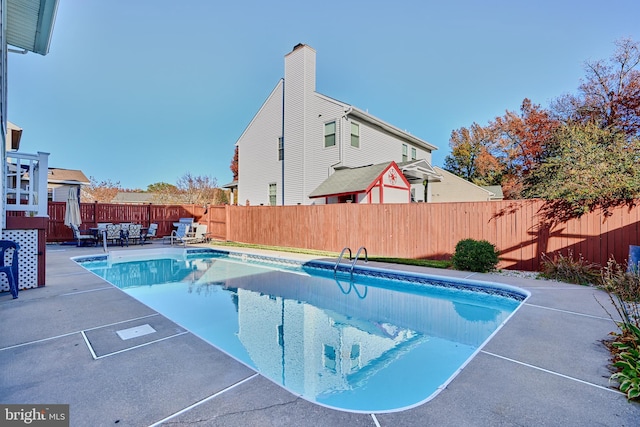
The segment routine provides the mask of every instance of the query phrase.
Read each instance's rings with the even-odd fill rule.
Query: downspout
[[[283,77],[282,82],[282,127],[281,131],[282,145],[282,152],[281,177],[282,185],[281,183],[282,201],[282,206],[286,205],[285,204],[285,153],[284,146],[285,142],[284,138],[285,126],[285,82]]]

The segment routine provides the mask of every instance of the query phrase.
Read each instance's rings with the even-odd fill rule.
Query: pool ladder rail
[[[337,270],[343,258],[346,251],[350,252],[349,253],[349,259],[351,261],[350,272],[351,279],[353,276],[353,272],[355,265],[358,260],[361,253],[364,249],[365,263],[368,263],[368,255],[366,247],[361,246],[356,253],[355,257],[352,261],[352,251],[349,247],[344,247],[341,252],[338,258],[334,267],[334,275],[337,274]]]

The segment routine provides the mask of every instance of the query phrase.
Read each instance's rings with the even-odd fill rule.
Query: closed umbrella
[[[79,228],[81,224],[81,220],[79,204],[77,196],[77,190],[73,187],[69,189],[69,193],[66,205],[66,208],[64,224],[69,227],[73,225]]]

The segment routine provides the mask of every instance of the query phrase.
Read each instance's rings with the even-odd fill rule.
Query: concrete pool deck
[[[439,395],[422,405],[404,411],[379,414],[348,413],[322,407],[295,396],[71,261],[70,257],[102,253],[101,248],[48,245],[46,287],[22,291],[15,301],[8,292],[0,293],[0,310],[3,326],[0,332],[0,404],[69,404],[71,426],[140,426],[163,425],[242,426],[495,426],[584,425],[635,426],[640,418],[640,403],[631,403],[609,384],[609,352],[602,343],[617,328],[605,310],[615,313],[606,294],[593,288],[535,279],[374,263],[385,268],[418,271],[431,274],[504,283],[528,290],[532,296]],[[90,349],[87,337],[148,325],[162,334],[133,338],[125,347],[119,340],[107,341],[103,349]],[[310,259],[319,257],[282,253],[283,258]],[[224,246],[223,250],[242,251]]]

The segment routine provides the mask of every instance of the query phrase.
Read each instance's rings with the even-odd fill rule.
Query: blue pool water
[[[80,264],[145,304],[296,394],[316,403],[343,410],[369,412],[387,412],[408,408],[428,400],[447,384],[489,338],[508,318],[527,296],[525,291],[503,286],[362,268],[359,263],[352,278],[348,271],[339,271],[335,276],[332,264],[320,262],[302,263],[197,249],[194,254],[181,249],[114,254],[76,260]]]

